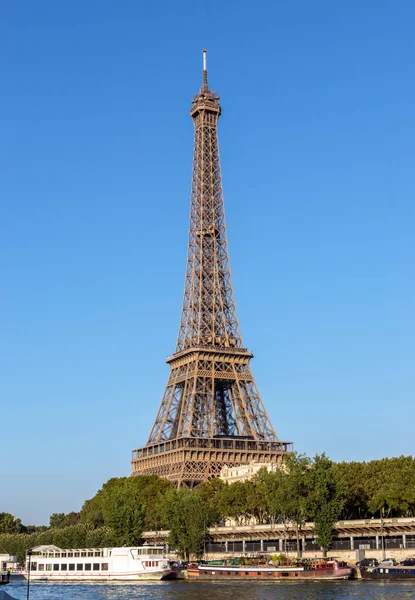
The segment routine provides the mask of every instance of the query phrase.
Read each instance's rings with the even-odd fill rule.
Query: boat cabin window
[[[75,569],[75,565],[74,563],[70,563],[69,566],[69,571],[74,571]]]
[[[87,557],[93,557],[94,554],[93,551],[88,551],[87,555],[89,556]]]
[[[91,571],[91,563],[86,563],[84,568],[85,568],[86,571]]]
[[[54,563],[53,566],[53,570],[55,571],[59,571],[59,563]]]
[[[54,557],[56,558],[60,558],[60,553],[55,553]]]
[[[79,557],[80,555],[80,553],[78,552],[74,552],[74,557]]]
[[[40,571],[44,571],[45,570],[44,568],[44,564],[39,564],[38,566],[38,570]]]
[[[51,571],[52,569],[52,564],[46,564],[46,571]]]
[[[67,564],[63,563],[61,565],[61,571],[67,571]]]
[[[66,552],[62,552],[64,553],[61,553],[61,556],[62,558],[67,557],[67,553]]]
[[[102,563],[101,567],[102,571],[108,571],[108,563]]]
[[[162,549],[160,548],[138,548],[137,550],[137,554],[142,555],[158,555],[162,554]]]
[[[84,551],[81,552],[81,557],[86,557],[86,552]]]
[[[99,563],[93,563],[93,569],[94,571],[98,571],[100,570],[100,566]]]
[[[95,551],[94,554],[95,557],[100,557],[101,555],[101,551]]]
[[[83,569],[83,564],[77,564],[76,566],[76,570],[78,571],[82,571]]]

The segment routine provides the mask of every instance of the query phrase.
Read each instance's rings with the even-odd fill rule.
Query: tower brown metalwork
[[[221,109],[218,96],[209,89],[206,65],[206,51],[203,51],[203,74],[202,87],[193,100],[190,113],[194,123],[194,149],[188,254],[183,303],[176,352],[166,360],[171,370],[161,404],[146,446],[133,451],[132,468],[133,474],[156,474],[177,483],[191,486],[218,474],[224,465],[236,465],[251,462],[278,462],[284,453],[292,450],[292,443],[279,440],[268,417],[253,378],[249,363],[254,355],[243,346],[233,293],[227,243],[217,127]]]

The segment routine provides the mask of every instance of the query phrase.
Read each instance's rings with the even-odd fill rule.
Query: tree
[[[227,488],[227,484],[222,480],[218,478],[214,478],[201,484],[195,489],[195,493],[200,497],[202,503],[212,511],[212,518],[215,514],[214,524],[224,520],[228,516],[227,512],[224,508],[223,496],[225,488]]]
[[[315,456],[312,467],[309,471],[310,492],[308,500],[309,506],[309,511],[314,521],[314,531],[317,542],[323,550],[325,556],[331,545],[334,531],[334,525],[338,520],[344,505],[344,495],[342,486],[331,461],[325,454]]]
[[[165,527],[165,524],[160,509],[163,497],[167,490],[174,487],[172,483],[155,475],[144,475],[125,478],[113,478],[104,484],[94,497],[84,503],[80,515],[80,522],[87,523],[98,529],[104,525],[111,526],[108,520],[109,514],[106,508],[112,501],[113,496],[117,491],[127,488],[134,497],[136,502],[140,503],[143,507],[145,516],[143,528],[147,530],[159,530]]]
[[[63,513],[53,513],[50,517],[50,521],[49,526],[52,528],[66,527],[72,525],[74,525],[78,523],[80,519],[80,512],[71,512],[67,514]]]
[[[267,476],[261,475],[271,493],[269,500],[270,510],[274,516],[279,515],[287,526],[290,524],[294,525],[297,544],[297,553],[300,553],[300,529],[302,524],[307,520],[308,514],[308,502],[310,490],[310,481],[309,474],[311,466],[311,462],[309,458],[304,455],[294,453],[285,456],[285,460],[281,466]]]
[[[106,485],[106,492],[103,496],[103,504],[102,508],[105,524],[113,529],[116,544],[130,546],[140,543],[144,524],[146,511],[140,497],[140,492],[133,478],[122,478],[122,481],[110,480]]]
[[[12,514],[4,512],[0,512],[0,533],[20,533],[23,527],[20,519],[13,516]]]
[[[258,523],[263,523],[267,521],[269,517],[269,504],[266,485],[261,478],[255,476],[253,479],[249,480],[244,483],[246,500],[249,513]]]
[[[182,488],[178,490],[172,489],[168,490],[163,499],[163,510],[168,527],[170,531],[168,539],[169,545],[178,550],[185,559],[189,560],[192,555],[200,559],[204,552],[204,547],[209,538],[209,528],[216,518],[217,513],[206,506],[199,495],[190,491],[186,488]]]
[[[402,456],[398,458],[384,459],[377,461],[373,461],[368,464],[368,468],[370,476],[367,484],[369,499],[368,505],[370,511],[374,514],[381,511],[387,516],[391,516],[392,512],[395,516],[412,516],[415,512],[415,460],[411,457],[406,457]]]
[[[53,513],[50,517],[49,522],[49,526],[52,528],[62,527],[65,520],[65,513]]]
[[[353,519],[361,519],[368,518],[370,511],[368,507],[369,496],[367,487],[368,469],[367,463],[357,462],[342,462],[340,463],[333,463],[333,468],[336,476],[343,490],[344,496],[344,504],[340,518],[344,520]]]
[[[249,516],[249,509],[247,501],[247,487],[241,482],[238,481],[232,484],[225,484],[218,498],[218,509],[221,515],[235,520],[237,524],[240,524],[244,517]]]
[[[281,517],[281,508],[278,493],[277,491],[282,474],[281,472],[276,473],[273,471],[269,471],[263,466],[256,475],[256,478],[265,489],[267,505],[267,517],[271,523],[276,524]]]

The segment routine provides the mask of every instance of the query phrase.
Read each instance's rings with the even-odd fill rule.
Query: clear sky
[[[210,87],[220,94],[223,110],[219,130],[232,272],[244,344],[254,352],[253,372],[274,427],[282,440],[293,441],[297,450],[311,455],[325,451],[334,460],[363,460],[414,453],[414,329],[415,128],[414,109],[415,3],[411,0],[333,0],[172,2],[27,0],[2,4],[0,27],[1,78],[0,123],[0,510],[16,514],[27,524],[47,524],[51,513],[77,510],[111,477],[130,474],[131,449],[145,444],[158,409],[169,371],[164,359],[174,351],[179,322],[185,270],[193,136],[189,105],[201,82],[201,49],[207,47]]]

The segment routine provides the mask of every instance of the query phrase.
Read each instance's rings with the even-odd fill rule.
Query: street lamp
[[[27,557],[28,557],[27,570],[27,600],[29,600],[29,594],[30,580],[31,562],[32,550],[33,549],[29,548],[26,553]]]
[[[384,538],[384,527],[383,512],[383,508],[382,506],[380,510],[381,524],[381,538],[382,554],[382,558],[385,559],[386,555],[385,551]]]

